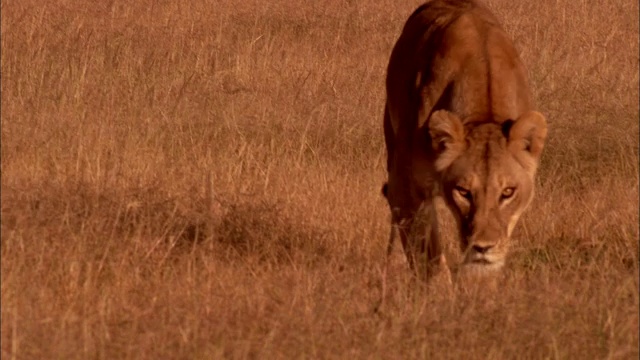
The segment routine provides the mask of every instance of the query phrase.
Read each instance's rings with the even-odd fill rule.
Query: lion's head
[[[451,112],[441,110],[433,113],[429,122],[429,131],[436,156],[435,168],[441,177],[442,191],[447,204],[454,214],[458,224],[465,268],[483,271],[500,268],[504,263],[512,232],[520,216],[532,200],[534,192],[534,176],[538,165],[547,131],[545,118],[539,112],[529,111],[514,121],[508,120],[503,123],[464,121]]]

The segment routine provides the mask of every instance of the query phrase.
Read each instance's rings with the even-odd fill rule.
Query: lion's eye
[[[504,200],[509,198],[512,197],[515,192],[515,187],[506,187],[502,192],[501,196],[501,200]]]
[[[468,200],[470,200],[472,196],[469,190],[465,188],[460,186],[456,186],[455,189],[456,193],[457,191],[459,195],[467,199]]]

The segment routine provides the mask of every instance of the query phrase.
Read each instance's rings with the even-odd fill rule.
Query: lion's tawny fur
[[[547,132],[545,117],[534,111],[526,71],[513,44],[495,17],[487,8],[471,0],[433,0],[419,7],[408,19],[390,57],[386,82],[387,97],[384,113],[384,132],[387,151],[388,183],[382,188],[392,212],[392,226],[397,227],[409,263],[414,270],[430,274],[430,263],[438,263],[442,253],[438,232],[434,196],[442,196],[457,220],[461,248],[465,256],[464,264],[470,269],[495,269],[501,267],[504,262],[513,228],[533,197],[535,175]],[[394,236],[390,236],[391,247]]]

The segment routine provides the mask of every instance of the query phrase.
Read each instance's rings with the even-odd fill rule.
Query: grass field
[[[536,199],[515,230],[513,249],[498,291],[469,286],[445,290],[412,282],[399,248],[395,251],[385,312],[374,315],[389,226],[389,211],[379,189],[386,178],[382,123],[385,71],[391,48],[418,1],[284,0],[139,1],[1,0],[2,73],[1,354],[4,359],[163,359],[416,358],[637,359],[639,318],[638,177],[638,2],[630,1],[543,0],[534,2],[487,1],[515,42],[527,66],[538,107],[548,117],[549,135],[538,176]],[[450,214],[443,208],[440,212],[449,263],[460,261]]]

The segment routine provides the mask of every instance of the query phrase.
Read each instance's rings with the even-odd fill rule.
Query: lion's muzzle
[[[505,253],[496,244],[498,243],[476,242],[471,242],[465,252],[464,263],[463,265],[471,265],[478,268],[478,270],[496,270],[502,267],[504,263]]]

